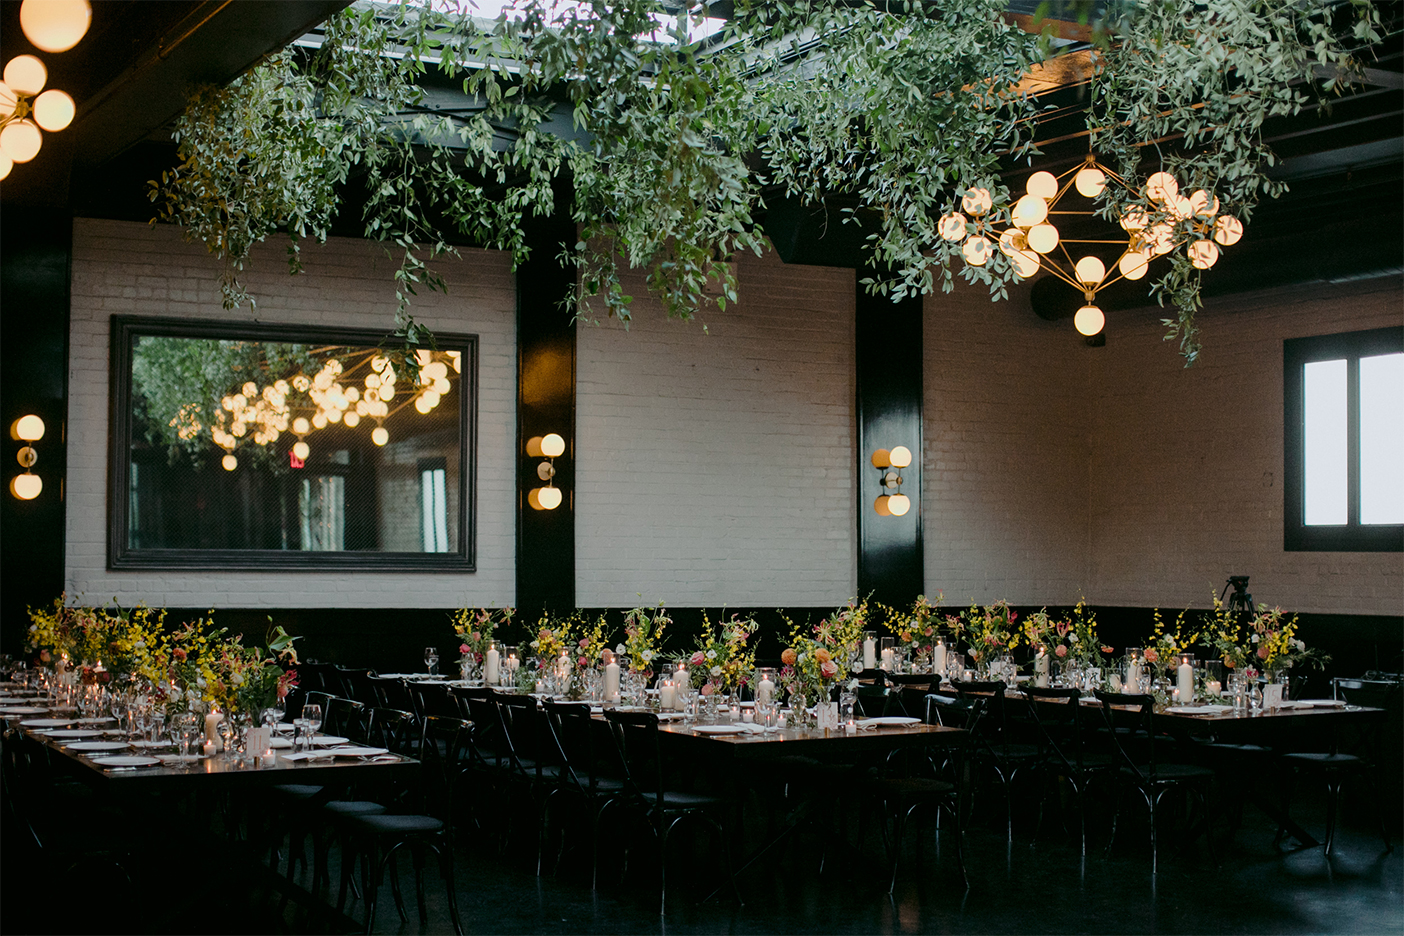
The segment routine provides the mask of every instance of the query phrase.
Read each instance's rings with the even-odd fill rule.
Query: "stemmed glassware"
[[[175,715],[170,724],[172,740],[177,744],[178,762],[181,770],[189,770],[191,761],[190,754],[190,746],[198,731],[198,718],[194,713],[184,712]]]
[[[432,677],[435,673],[435,669],[440,659],[436,647],[425,647],[424,658],[428,674]]]
[[[307,751],[312,749],[312,740],[321,725],[323,716],[321,704],[307,704],[303,706],[301,717],[298,720],[302,735],[306,739]]]
[[[167,714],[164,706],[153,704],[148,719],[151,732],[150,738],[153,742],[157,742],[163,739],[165,733],[164,728],[167,718]]]

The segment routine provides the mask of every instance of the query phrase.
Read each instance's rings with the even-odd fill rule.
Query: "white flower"
[[[244,681],[242,674],[236,673],[231,676],[231,682],[235,685],[241,685]]]
[[[646,662],[651,662],[654,657],[654,652],[651,650],[644,650],[641,655],[643,660]]]
[[[720,676],[722,672],[722,668],[719,666],[713,666],[710,670],[710,675],[715,676]]]
[[[1069,641],[1071,644],[1075,644],[1079,643],[1079,639],[1077,634],[1074,633],[1069,635]]]
[[[716,658],[717,654],[715,649],[709,649],[706,653],[707,659],[712,660]]]
[[[1298,651],[1306,651],[1306,646],[1303,640],[1297,639],[1292,639],[1292,643]]]
[[[147,646],[143,640],[138,640],[133,645],[134,649],[143,649]]]
[[[1259,643],[1260,637],[1258,634],[1253,634],[1251,638],[1251,643],[1255,644]]]
[[[616,646],[615,651],[616,655],[623,655],[627,653],[625,643],[621,643]]]
[[[197,677],[196,684],[198,687],[203,688],[206,686],[206,681],[203,676],[199,676],[201,677]]]

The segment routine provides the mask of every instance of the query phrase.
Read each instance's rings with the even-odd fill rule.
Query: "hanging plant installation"
[[[1184,197],[1175,178],[1164,170],[1151,175],[1140,192],[1089,153],[1084,163],[1057,176],[1045,171],[1033,173],[1026,182],[1026,193],[1007,209],[994,210],[988,189],[972,188],[963,195],[961,206],[971,217],[956,211],[943,216],[938,224],[942,238],[959,245],[966,264],[978,267],[989,262],[996,242],[1017,277],[1027,279],[1043,269],[1084,294],[1085,304],[1074,315],[1075,328],[1086,337],[1098,334],[1105,324],[1105,314],[1095,303],[1096,293],[1119,280],[1139,280],[1146,276],[1152,261],[1182,247],[1192,267],[1201,270],[1211,269],[1220,257],[1219,245],[1232,246],[1242,237],[1243,225],[1233,216],[1219,213],[1219,199],[1203,188]],[[1096,216],[1095,209],[1069,210],[1062,202],[1073,192],[1090,202],[1104,195],[1109,185],[1120,188],[1122,237],[1088,239],[1064,237],[1053,216]],[[1069,245],[1095,245],[1121,247],[1110,279],[1107,264],[1095,254],[1069,249]],[[1008,226],[1000,230],[997,225],[1007,218]]]

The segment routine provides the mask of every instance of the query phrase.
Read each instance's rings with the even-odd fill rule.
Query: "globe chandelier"
[[[319,430],[338,424],[354,430],[364,421],[372,422],[371,440],[379,448],[391,440],[384,422],[409,406],[426,416],[453,390],[450,375],[461,375],[462,356],[460,351],[433,352],[423,349],[416,352],[417,376],[398,375],[390,359],[374,352],[345,359],[329,357],[314,375],[303,373],[273,380],[261,387],[254,381],[247,381],[222,398],[214,415],[203,418],[199,404],[184,405],[171,422],[180,439],[193,440],[208,431],[211,442],[225,452],[221,463],[226,472],[238,469],[237,449],[248,441],[265,448],[289,432],[297,439],[288,452],[298,468],[312,454],[307,438]]]
[[[1193,268],[1210,270],[1219,259],[1221,246],[1232,246],[1242,237],[1243,225],[1236,217],[1220,213],[1218,199],[1204,188],[1182,196],[1178,181],[1167,171],[1152,173],[1140,191],[1088,153],[1083,163],[1058,175],[1045,171],[1034,172],[1027,181],[1025,193],[1009,209],[995,209],[989,189],[971,188],[962,196],[961,209],[940,217],[937,233],[948,242],[959,244],[966,264],[983,267],[999,249],[1019,279],[1030,278],[1042,268],[1084,294],[1085,303],[1074,316],[1075,328],[1086,337],[1098,334],[1105,324],[1105,314],[1095,303],[1096,293],[1121,279],[1138,280],[1145,276],[1152,261],[1183,247]],[[1123,233],[1109,238],[1068,238],[1059,231],[1054,218],[1096,215],[1092,207],[1073,209],[1064,202],[1074,193],[1089,201],[1101,197],[1109,185],[1118,187],[1127,204],[1118,221]],[[1083,251],[1082,245],[1099,244],[1122,248],[1111,275],[1101,258]]]
[[[70,95],[59,89],[43,90],[49,78],[46,66],[35,55],[21,54],[6,63],[0,83],[0,179],[7,178],[15,163],[28,162],[38,155],[43,143],[43,131],[58,132],[69,126],[76,114],[76,104]],[[55,53],[68,51],[84,37],[91,23],[91,7],[88,0],[24,0],[20,9],[20,24],[25,37],[40,51]]]

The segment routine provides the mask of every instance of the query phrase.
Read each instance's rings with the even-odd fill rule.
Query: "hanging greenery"
[[[896,297],[951,288],[957,273],[1001,298],[1018,273],[998,251],[983,265],[970,265],[936,226],[972,188],[990,191],[995,213],[1007,218],[1011,199],[999,173],[1037,154],[1033,119],[1040,105],[1020,90],[1020,81],[1051,54],[1048,39],[1015,26],[1002,0],[836,4],[821,0],[737,0],[726,30],[702,43],[692,38],[707,3],[667,18],[660,0],[598,0],[559,9],[549,0],[518,0],[514,9],[491,22],[421,4],[351,8],[325,22],[322,46],[280,53],[225,88],[202,89],[178,123],[179,165],[150,188],[161,219],[179,223],[227,264],[221,285],[227,307],[253,301],[238,279],[252,245],[278,233],[289,237],[289,263],[296,272],[301,239],[324,240],[352,182],[365,193],[364,234],[397,254],[397,329],[409,349],[430,338],[409,312],[417,287],[445,288],[431,266],[455,235],[526,258],[522,221],[555,210],[556,180],[569,177],[579,240],[561,245],[562,259],[579,269],[576,312],[629,320],[632,301],[622,271],[638,268],[668,315],[690,318],[704,305],[708,278],[721,282],[720,307],[737,297],[731,257],[764,248],[762,191],[777,191],[815,206],[840,193],[849,207],[832,215],[833,223],[863,223],[872,265],[891,274],[864,282]],[[1144,177],[1163,168],[1214,193],[1244,221],[1259,197],[1283,190],[1264,173],[1275,161],[1260,132],[1267,117],[1298,112],[1317,93],[1333,91],[1353,67],[1342,40],[1362,47],[1378,40],[1379,13],[1368,0],[1353,1],[1346,12],[1286,0],[1112,3],[1096,26],[1087,122],[1093,144],[1139,192]],[[1167,323],[1188,362],[1197,356],[1198,271],[1179,254],[1152,291],[1178,311]],[[450,111],[424,87],[441,75],[461,82],[467,101]],[[1114,220],[1136,201],[1109,187],[1099,210]],[[1152,141],[1178,141],[1164,153]]]

